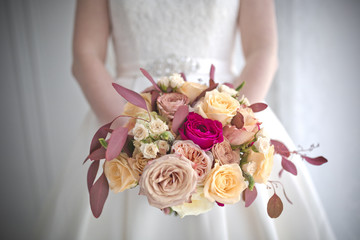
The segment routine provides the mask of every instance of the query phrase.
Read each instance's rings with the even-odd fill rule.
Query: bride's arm
[[[91,107],[99,119],[102,123],[109,122],[116,116],[121,114],[124,102],[121,96],[118,95],[111,85],[113,80],[105,67],[105,63],[108,39],[111,32],[108,9],[108,0],[102,0],[90,1],[88,0],[78,0],[77,4],[73,44],[73,62],[72,71]]]
[[[244,56],[246,63],[240,75],[235,82],[235,87],[243,81],[247,81],[242,91],[249,99],[252,103],[264,100],[265,97],[268,91],[278,66],[277,49],[277,35],[275,9],[273,0],[240,0],[239,25]]]

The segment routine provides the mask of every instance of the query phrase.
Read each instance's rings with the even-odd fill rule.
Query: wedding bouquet
[[[167,214],[175,213],[181,217],[205,213],[217,205],[221,206],[238,203],[243,198],[246,208],[254,201],[257,195],[255,184],[268,184],[268,179],[273,169],[274,153],[282,156],[280,176],[284,170],[297,176],[297,169],[289,158],[291,154],[298,154],[310,164],[320,165],[328,161],[324,157],[311,158],[295,151],[290,152],[286,146],[280,142],[269,138],[254,113],[264,110],[268,106],[263,103],[250,104],[246,97],[239,95],[239,90],[243,87],[244,83],[235,89],[230,83],[220,84],[214,82],[215,67],[211,66],[209,85],[186,81],[185,75],[175,73],[170,76],[160,78],[156,83],[145,69],[140,69],[153,85],[139,94],[113,82],[114,89],[129,102],[124,106],[124,113],[98,129],[91,142],[90,153],[85,161],[92,160],[87,178],[91,209],[95,218],[100,216],[110,188],[115,194],[139,186],[141,195],[145,195],[150,205],[162,210]],[[281,214],[284,205],[275,191],[275,183],[269,181],[274,190],[274,194],[269,200],[267,208],[269,217],[276,218]],[[123,117],[130,118],[126,126],[111,129],[113,122]],[[103,172],[95,182],[100,163],[104,158]]]

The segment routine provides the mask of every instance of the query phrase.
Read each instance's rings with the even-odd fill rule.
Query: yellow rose
[[[124,107],[123,113],[121,114],[135,117],[142,113],[146,113],[147,111],[132,104],[128,102],[127,102]],[[141,95],[144,99],[146,103],[147,107],[151,113],[152,108],[151,107],[151,94],[149,93],[141,93]]]
[[[185,95],[189,98],[190,102],[193,102],[206,88],[207,90],[207,86],[199,83],[193,82],[185,82],[177,91]]]
[[[195,112],[201,115],[202,117],[217,120],[224,126],[231,121],[231,120],[236,114],[237,109],[240,108],[239,102],[228,94],[223,92],[221,93],[216,89],[206,93],[204,98],[195,108]]]
[[[105,175],[109,182],[110,189],[116,193],[121,192],[125,190],[136,186],[137,184],[136,176],[132,169],[130,167],[127,161],[128,156],[124,153],[121,153],[118,158],[114,159],[110,161],[105,161],[104,166],[104,171]]]
[[[244,177],[242,176],[242,172],[238,164],[228,164],[220,166],[217,162],[214,167],[208,176],[205,182],[204,189],[204,196],[209,200],[213,202],[216,201],[220,203],[227,204],[233,204],[239,201],[241,196],[241,192],[247,187]]]
[[[203,188],[199,187],[198,186],[196,193],[194,193],[191,197],[191,202],[189,203],[184,203],[181,205],[179,205],[171,207],[171,208],[179,214],[181,218],[186,217],[184,216],[194,215],[194,216],[207,212],[213,208],[214,204],[214,203],[208,200],[204,195]]]
[[[258,183],[266,183],[269,176],[270,176],[273,166],[274,148],[273,144],[269,149],[267,153],[265,153],[255,152],[251,150],[247,158],[248,163],[255,164],[252,168],[253,170],[253,175],[252,173],[255,182]]]

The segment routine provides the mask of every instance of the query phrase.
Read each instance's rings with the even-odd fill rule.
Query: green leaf
[[[99,141],[102,146],[106,149],[107,149],[108,144],[105,140],[104,138],[99,138]]]
[[[240,91],[244,86],[245,85],[245,81],[243,81],[236,89],[236,91]]]

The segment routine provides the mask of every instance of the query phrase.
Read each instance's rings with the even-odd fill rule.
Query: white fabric
[[[258,184],[258,199],[247,209],[242,202],[224,207],[216,207],[208,213],[196,217],[190,216],[183,219],[165,215],[159,210],[148,205],[146,198],[138,195],[138,187],[119,194],[110,193],[102,214],[98,220],[91,215],[86,184],[86,173],[88,165],[81,166],[82,159],[86,156],[92,135],[99,126],[93,113],[88,113],[73,155],[69,160],[68,168],[58,186],[54,188],[52,200],[45,206],[44,221],[38,226],[42,233],[38,238],[49,239],[195,239],[325,239],[334,239],[333,235],[306,168],[300,159],[294,159],[300,174],[296,178],[287,172],[283,174],[282,182],[293,205],[288,204],[284,198],[281,187],[276,189],[278,195],[284,199],[284,213],[277,219],[270,219],[266,212],[267,201],[273,192]],[[172,55],[190,57],[196,59],[214,59],[231,64],[232,51],[239,4],[237,0],[167,1],[163,0],[149,1],[132,0],[128,1],[114,1],[110,4],[116,57],[118,73],[117,82],[139,91],[150,85],[140,74],[136,75],[135,68],[162,58],[167,58]],[[285,142],[291,149],[295,146],[271,109],[268,109],[258,115],[271,138]],[[234,77],[228,67],[218,67],[214,80],[223,81],[231,81]],[[195,81],[199,78],[207,79],[208,73],[194,72],[187,74],[188,80]],[[280,166],[280,161],[276,161],[271,179],[276,181]],[[199,60],[202,69],[210,69],[210,61]],[[136,67],[126,68],[127,64]]]

